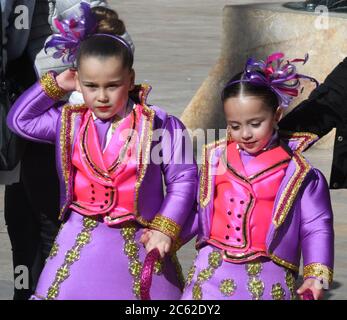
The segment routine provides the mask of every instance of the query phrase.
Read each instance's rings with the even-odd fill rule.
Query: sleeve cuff
[[[57,74],[56,72],[51,71],[46,73],[41,77],[40,82],[42,88],[46,95],[50,98],[57,101],[64,97],[65,96],[67,92],[61,88],[59,86],[57,83],[56,78],[55,78]]]
[[[150,224],[150,228],[157,230],[165,234],[175,240],[177,239],[179,234],[180,234],[181,228],[177,223],[169,218],[166,217],[161,215],[157,215],[152,221]]]
[[[313,264],[306,265],[304,268],[304,279],[311,278],[315,278],[321,281],[323,281],[323,285],[328,283],[328,286],[332,283],[333,279],[333,270],[326,266],[322,264],[318,263],[311,263]]]

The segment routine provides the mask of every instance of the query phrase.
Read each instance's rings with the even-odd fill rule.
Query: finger
[[[300,295],[304,293],[307,288],[309,288],[309,286],[304,283],[297,291],[298,292],[296,293]]]

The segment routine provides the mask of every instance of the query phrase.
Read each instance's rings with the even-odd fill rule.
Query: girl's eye
[[[255,128],[259,127],[261,124],[262,123],[251,123],[251,126]]]
[[[237,130],[241,127],[239,126],[231,126],[229,127],[233,130]]]

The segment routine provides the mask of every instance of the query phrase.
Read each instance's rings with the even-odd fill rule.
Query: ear
[[[130,80],[129,91],[130,91],[134,90],[135,86],[135,70],[132,68],[130,72]]]
[[[75,76],[75,85],[76,91],[81,92],[81,86],[80,84],[78,71],[76,71]]]
[[[283,117],[284,113],[284,109],[280,106],[279,106],[276,111],[275,114],[275,119],[276,123],[280,122],[280,121]]]

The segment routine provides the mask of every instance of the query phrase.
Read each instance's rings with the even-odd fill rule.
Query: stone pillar
[[[252,56],[261,60],[271,53],[280,51],[285,53],[287,58],[302,58],[307,52],[310,57],[309,61],[304,65],[297,64],[299,72],[311,75],[321,82],[343,58],[347,56],[347,14],[335,13],[316,13],[297,11],[288,9],[279,4],[260,4],[256,5],[227,5],[223,11],[223,27],[222,46],[219,59],[183,113],[181,119],[189,129],[225,128],[222,105],[220,98],[221,91],[226,82],[236,73],[241,71],[248,57]],[[291,108],[307,97],[312,90],[314,85],[305,80],[303,95],[293,100]],[[329,147],[333,141],[333,132],[319,142],[321,147]]]

